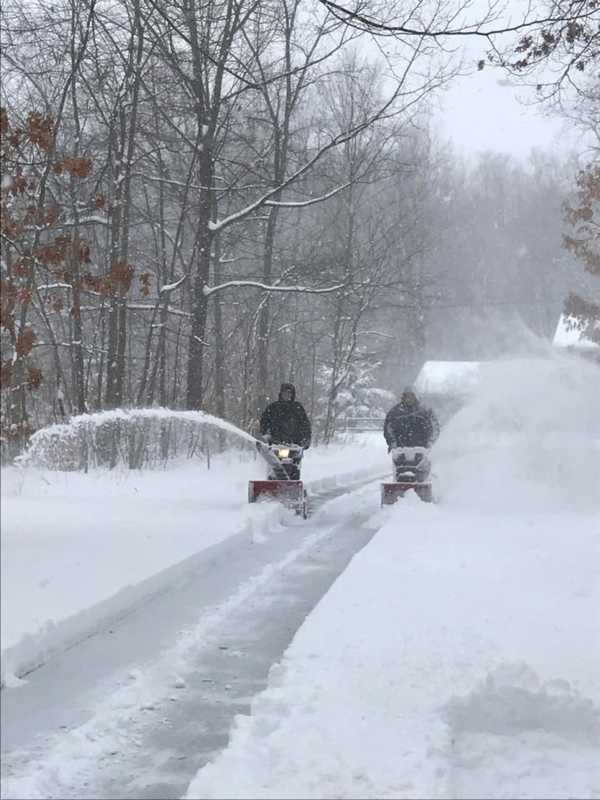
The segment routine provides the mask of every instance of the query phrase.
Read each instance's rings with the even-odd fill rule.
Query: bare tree
[[[519,20],[514,22],[503,18],[505,6],[492,0],[473,19],[469,2],[460,2],[449,8],[448,14],[442,22],[431,14],[431,8],[420,3],[408,8],[403,2],[383,3],[379,0],[358,0],[354,3],[329,0],[318,0],[333,14],[353,28],[383,37],[427,37],[433,39],[460,37],[479,37],[493,44],[495,39],[510,34],[523,34],[533,39],[540,36],[539,44],[546,49],[550,43],[543,34],[551,27],[557,27],[565,37],[569,35],[569,26],[578,25],[594,18],[597,7],[595,0],[554,0],[540,7],[529,3]]]

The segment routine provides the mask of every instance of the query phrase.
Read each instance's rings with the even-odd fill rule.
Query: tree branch
[[[277,201],[267,200],[263,205],[270,206],[274,206],[286,208],[297,208],[309,206],[326,200],[334,196],[341,191],[351,185],[349,181],[333,190],[321,196],[304,201]]]
[[[587,15],[579,13],[556,16],[552,15],[499,28],[481,29],[476,25],[463,28],[430,30],[426,28],[420,29],[413,28],[403,25],[392,25],[384,23],[366,15],[349,9],[331,0],[317,0],[337,18],[355,27],[362,26],[362,30],[366,29],[384,34],[400,34],[431,38],[450,36],[476,36],[484,38],[509,33],[513,33],[551,23],[576,21]]]
[[[321,294],[332,293],[344,288],[345,284],[337,284],[333,286],[321,289],[299,286],[279,286],[267,285],[257,281],[241,280],[234,280],[212,287],[204,286],[203,289],[205,296],[209,296],[215,293],[231,287],[246,287],[257,288],[269,292],[307,293],[310,294]]]

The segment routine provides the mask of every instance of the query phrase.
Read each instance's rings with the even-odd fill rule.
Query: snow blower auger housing
[[[263,497],[269,497],[274,498],[306,519],[308,513],[307,496],[303,483],[300,479],[300,465],[304,451],[300,446],[293,444],[275,444],[269,445],[257,440],[257,449],[268,465],[268,479],[250,481],[248,487],[248,499],[251,504]]]
[[[432,502],[433,498],[431,481],[429,479],[430,465],[427,448],[421,447],[392,448],[391,454],[394,466],[395,482],[381,483],[381,505],[392,505],[408,491],[412,490],[425,502]]]

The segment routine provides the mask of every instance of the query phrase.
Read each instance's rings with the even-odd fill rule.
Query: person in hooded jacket
[[[433,411],[421,405],[415,392],[408,388],[403,391],[399,402],[387,414],[384,423],[384,437],[388,446],[388,452],[405,447],[417,447],[430,448],[439,435],[439,423]],[[427,459],[423,457],[419,460],[418,479],[423,480],[429,472],[430,467]],[[400,455],[398,460],[394,458],[397,474],[405,463],[405,459]]]
[[[281,444],[297,444],[306,450],[311,444],[311,426],[305,410],[301,403],[296,400],[296,393],[295,386],[290,383],[281,383],[278,400],[271,403],[267,406],[260,419],[260,432],[264,439],[270,443]]]

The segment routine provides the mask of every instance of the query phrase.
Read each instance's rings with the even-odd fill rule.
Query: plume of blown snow
[[[466,405],[448,422],[433,450],[434,469],[438,492],[442,500],[450,505],[477,507],[484,510],[521,511],[569,510],[600,511],[600,367],[579,357],[547,352],[542,355],[489,362],[482,367],[480,384]]]

